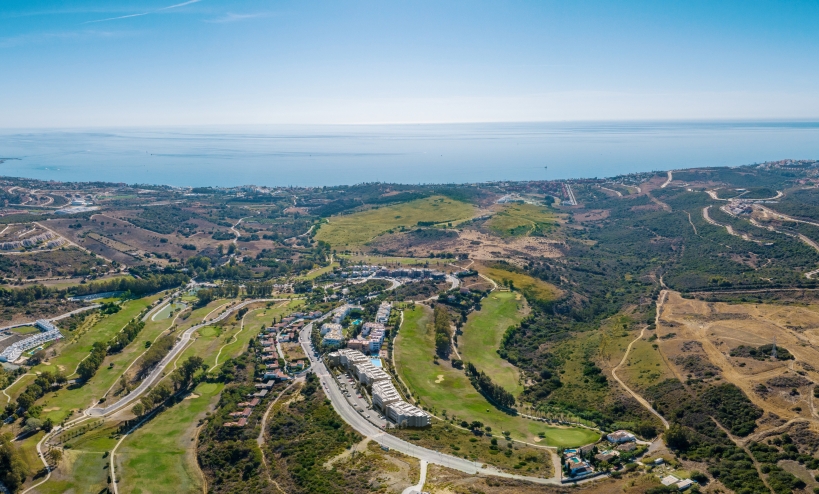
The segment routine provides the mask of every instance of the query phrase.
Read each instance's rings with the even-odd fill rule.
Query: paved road
[[[561,485],[560,480],[556,477],[548,478],[540,478],[515,475],[500,471],[490,466],[420,447],[386,433],[371,423],[359,414],[348,404],[325,365],[314,353],[310,338],[313,323],[305,326],[300,333],[299,340],[311,364],[311,368],[322,382],[323,387],[335,410],[344,421],[361,434],[377,442],[383,447],[389,448],[430,463],[461,471],[470,474],[482,474],[527,481],[540,484]]]
[[[196,325],[186,330],[180,335],[172,349],[155,368],[148,377],[144,379],[136,389],[113,404],[106,407],[95,407],[85,411],[85,415],[95,417],[107,415],[123,408],[138,398],[161,377],[167,365],[175,359],[185,348],[190,341],[194,332],[199,329],[222,320],[226,318],[235,311],[255,302],[261,302],[275,300],[285,300],[283,299],[253,299],[238,304],[230,308],[214,319]]]
[[[423,487],[425,483],[427,472],[427,462],[421,459],[420,464],[420,478],[419,483],[413,486],[407,487],[401,494],[419,494],[423,492]]]

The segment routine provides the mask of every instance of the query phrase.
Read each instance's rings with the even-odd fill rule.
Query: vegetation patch
[[[430,225],[455,222],[468,219],[475,214],[475,208],[466,203],[441,196],[433,196],[396,205],[382,207],[346,215],[332,217],[328,223],[321,226],[315,238],[328,243],[335,249],[346,250],[362,246],[382,233],[405,229],[423,224]]]
[[[409,387],[413,397],[424,407],[442,418],[455,421],[479,422],[495,431],[509,431],[514,439],[534,442],[543,432],[545,444],[564,447],[577,446],[594,442],[600,437],[595,432],[587,429],[554,427],[499,410],[474,388],[463,370],[453,368],[449,361],[439,360],[435,364],[435,341],[431,310],[418,304],[412,309],[404,310],[404,322],[394,346],[394,355],[397,370],[403,382]]]
[[[525,301],[517,300],[516,293],[494,291],[481,301],[481,310],[470,313],[458,339],[458,349],[462,360],[471,362],[480,370],[491,376],[492,380],[509,392],[516,396],[523,390],[519,370],[498,354],[504,334],[510,326],[517,325],[523,318],[526,312]]]
[[[493,215],[485,224],[495,233],[504,237],[509,237],[531,235],[544,236],[554,231],[558,224],[557,215],[546,207],[536,205],[511,203],[503,206],[502,210]]]
[[[772,354],[773,350],[773,343],[756,347],[745,345],[740,345],[730,350],[730,355],[733,357],[740,357],[753,358],[760,361],[767,360],[773,360]],[[789,351],[783,347],[777,345],[776,350],[776,360],[794,360],[794,356]]]

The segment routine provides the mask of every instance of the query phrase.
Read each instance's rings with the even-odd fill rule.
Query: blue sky
[[[0,1],[0,128],[237,124],[535,121],[667,119],[809,119],[819,117],[819,8],[818,2],[696,1],[635,1],[425,2],[144,0],[90,1]]]

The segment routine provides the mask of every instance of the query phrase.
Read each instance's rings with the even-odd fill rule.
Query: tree
[[[213,290],[209,289],[201,289],[196,292],[197,300],[196,305],[200,307],[204,306],[211,302],[214,298],[214,294]]]
[[[0,437],[0,481],[12,492],[17,492],[25,480],[27,475],[27,467],[20,456],[19,450],[11,444],[11,434],[2,434]]]
[[[42,425],[42,429],[46,432],[50,432],[53,428],[53,421],[51,418],[47,418],[43,423]]]
[[[46,352],[43,350],[38,350],[29,358],[28,363],[30,365],[37,365],[42,362],[46,359]]]
[[[35,432],[40,429],[43,425],[43,421],[37,418],[31,418],[27,419],[23,428],[23,433],[29,434]]]
[[[56,466],[63,457],[62,450],[57,448],[53,448],[47,452],[46,456],[50,464]]]
[[[686,430],[681,426],[677,424],[673,424],[665,433],[664,438],[666,445],[670,448],[677,450],[686,450],[689,444],[688,436]]]
[[[132,412],[135,416],[140,417],[141,417],[145,410],[145,408],[143,404],[139,402],[132,407]]]

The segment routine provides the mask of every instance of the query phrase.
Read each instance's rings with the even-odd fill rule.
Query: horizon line
[[[361,122],[321,123],[236,123],[178,124],[110,124],[67,126],[26,126],[16,127],[0,125],[0,130],[65,130],[117,128],[122,129],[191,128],[224,127],[279,127],[288,126],[297,127],[320,126],[344,126],[349,127],[366,126],[457,125],[519,124],[599,123],[819,123],[819,116],[814,117],[782,118],[686,118],[672,119],[668,118],[604,119],[572,119],[550,120],[467,120],[442,122],[438,121],[383,121]]]

